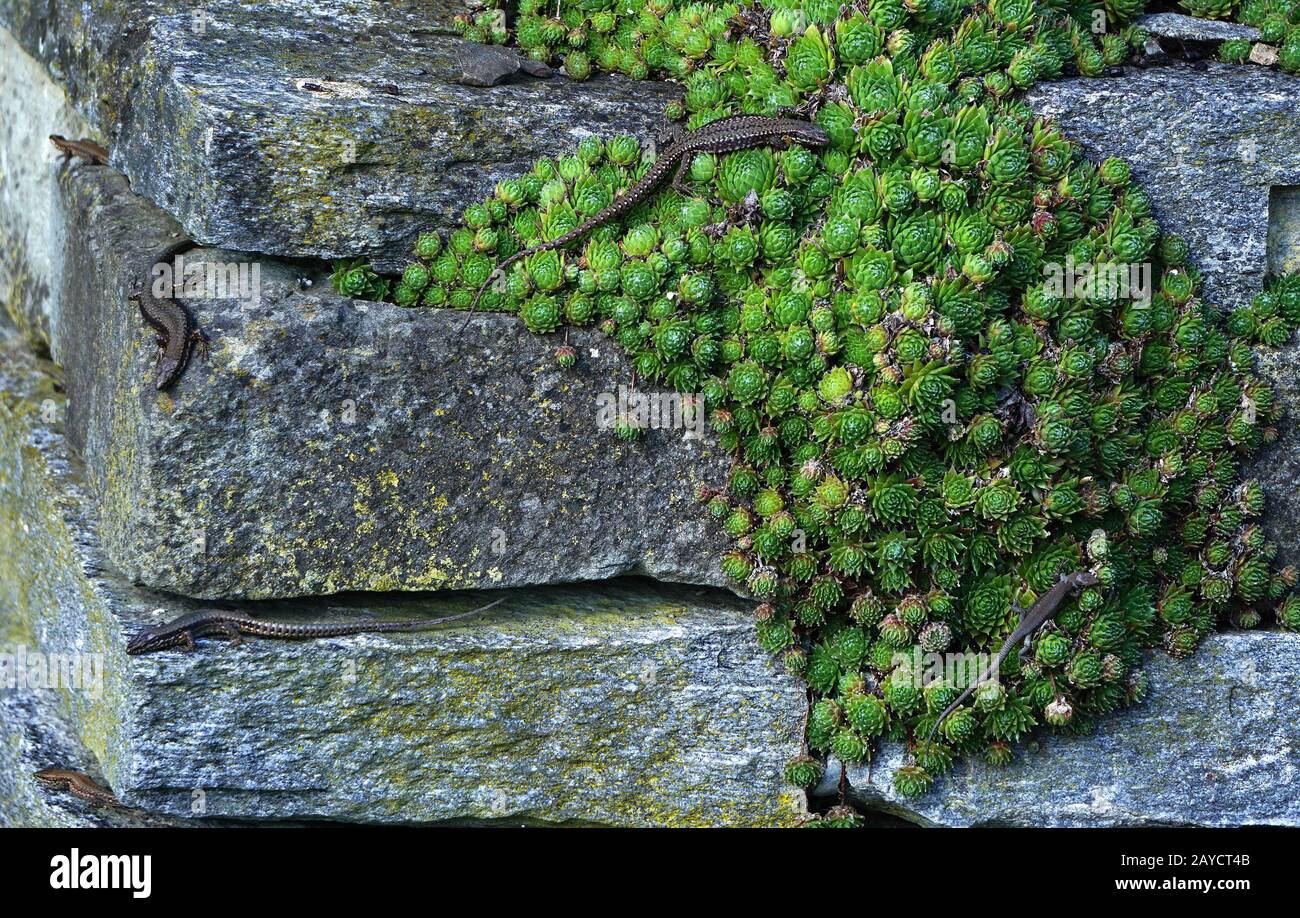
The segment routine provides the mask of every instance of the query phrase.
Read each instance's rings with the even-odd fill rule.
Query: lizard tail
[[[972,682],[968,685],[958,697],[944,710],[936,721],[927,737],[927,741],[931,741],[946,718],[954,712],[965,700],[971,696],[977,687],[998,673],[1012,645],[1009,639],[994,657],[994,661]]]
[[[958,698],[943,711],[932,727],[927,737],[927,742],[932,741],[945,719],[957,709],[973,692],[978,682],[967,687]]]
[[[422,620],[418,619],[410,620],[371,622],[371,630],[384,632],[403,631],[421,631],[430,629],[434,626],[463,619],[480,614],[495,607],[505,601],[507,597],[502,597],[492,602],[464,612],[438,618]]]
[[[520,251],[504,259],[492,272],[480,287],[473,300],[465,322],[461,329],[462,333],[466,329],[479,300],[495,277],[515,262],[527,256],[564,247],[596,226],[606,218],[603,213],[557,238]]]
[[[493,282],[496,277],[504,272],[507,267],[527,254],[532,254],[527,250],[523,250],[507,258],[494,268],[477,291],[469,309],[469,313],[461,328],[462,334],[467,327],[482,295]]]

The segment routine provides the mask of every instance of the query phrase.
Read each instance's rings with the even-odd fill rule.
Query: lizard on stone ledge
[[[280,639],[307,640],[364,633],[387,633],[424,631],[444,623],[466,618],[486,611],[505,601],[505,597],[488,604],[459,614],[431,619],[390,619],[336,623],[321,623],[295,624],[271,621],[238,614],[215,611],[191,613],[166,623],[146,629],[130,640],[126,649],[130,656],[176,647],[194,650],[196,637],[211,635],[224,637],[235,643],[241,642],[243,634]]]
[[[174,383],[183,373],[193,349],[205,347],[206,342],[186,308],[173,298],[154,296],[150,288],[152,268],[155,264],[170,261],[174,256],[197,246],[192,240],[185,239],[169,246],[157,256],[149,259],[144,268],[145,278],[139,290],[131,295],[131,299],[138,304],[142,317],[155,331],[159,352],[155,381],[156,388],[161,391]],[[109,153],[107,149],[91,140],[74,140],[52,133],[49,138],[56,148],[63,152],[65,160],[73,156],[77,156],[92,164],[107,164]]]
[[[117,807],[122,805],[114,795],[85,774],[67,769],[59,768],[47,768],[35,773],[34,777],[43,783],[66,791],[78,798],[94,804]]]
[[[1025,640],[1055,615],[1056,611],[1068,595],[1077,590],[1096,585],[1101,582],[1096,575],[1087,571],[1079,571],[1066,576],[1041,597],[1022,616],[1019,623],[997,652],[992,663],[940,714],[926,739],[932,741],[942,722],[973,693],[976,687],[996,672],[1013,648]]]
[[[647,198],[672,174],[671,185],[688,196],[691,192],[682,185],[682,176],[697,153],[724,153],[760,146],[781,144],[787,146],[798,144],[819,148],[829,145],[829,136],[817,125],[799,119],[766,117],[753,115],[735,115],[720,119],[690,133],[678,132],[662,150],[646,174],[609,205],[573,230],[558,237],[517,252],[500,263],[479,288],[470,307],[471,315],[485,290],[509,265],[530,255],[562,247],[609,221],[617,218]]]
[[[89,163],[99,165],[104,165],[108,163],[109,151],[99,144],[87,139],[75,140],[69,139],[57,134],[51,134],[48,139],[64,154],[62,158],[65,162],[73,156],[77,156]]]
[[[187,309],[175,298],[155,296],[152,290],[152,271],[156,264],[170,262],[178,254],[196,247],[197,243],[187,238],[170,245],[155,257],[149,258],[143,267],[143,281],[130,299],[136,303],[145,322],[154,329],[158,348],[158,358],[155,376],[155,388],[160,391],[169,387],[181,376],[192,353],[196,348],[206,354],[207,342]]]

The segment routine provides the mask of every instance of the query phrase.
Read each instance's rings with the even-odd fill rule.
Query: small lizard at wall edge
[[[85,774],[64,768],[47,768],[34,773],[35,778],[46,785],[63,790],[82,800],[99,805],[117,807],[123,806],[112,793]]]
[[[63,162],[68,161],[72,156],[76,156],[91,164],[104,165],[108,164],[109,151],[101,145],[89,139],[73,140],[58,134],[50,134],[49,139],[63,154]]]
[[[155,380],[156,388],[161,391],[174,383],[183,372],[195,347],[206,349],[206,340],[183,305],[174,299],[155,297],[149,287],[154,264],[170,260],[175,256],[196,246],[194,241],[186,239],[169,246],[161,253],[147,262],[144,270],[145,278],[140,290],[131,297],[138,305],[144,320],[154,329],[159,351]],[[75,155],[92,164],[107,164],[109,154],[106,148],[88,139],[74,140],[52,133],[49,138],[56,148],[63,152],[65,161]]]

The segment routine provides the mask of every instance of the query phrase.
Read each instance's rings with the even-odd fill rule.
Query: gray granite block
[[[126,656],[125,640],[137,630],[184,613],[216,608],[293,621],[336,621],[367,617],[431,617],[472,608],[484,602],[484,593],[361,594],[283,602],[210,604],[134,588],[111,570],[95,537],[95,513],[63,439],[64,401],[47,369],[19,350],[0,350],[0,640],[7,653],[80,661],[60,687],[58,710],[93,759],[55,750],[38,763],[31,754],[0,781],[0,812],[47,825],[63,817],[32,802],[30,786],[14,791],[17,770],[60,763],[90,771],[129,805],[169,818],[427,823],[464,820],[623,825],[790,825],[803,818],[803,795],[782,783],[781,766],[798,749],[806,698],[800,681],[779,671],[757,644],[750,605],[722,591],[669,587],[638,578],[595,586],[508,591],[502,604],[482,615],[427,632],[295,642],[248,639],[238,646],[204,640],[197,651]],[[43,719],[20,705],[14,715],[35,730]]]
[[[1134,22],[1152,35],[1186,41],[1220,41],[1234,39],[1257,40],[1261,34],[1257,28],[1240,23],[1199,18],[1177,13],[1156,13],[1138,17]]]
[[[893,788],[892,775],[905,761],[902,747],[887,745],[870,765],[849,768],[850,799],[868,810],[889,813],[923,825],[962,826],[1192,826],[1300,825],[1300,804],[1294,791],[1295,750],[1300,743],[1300,727],[1292,713],[1300,703],[1300,635],[1261,631],[1214,634],[1190,659],[1178,660],[1154,653],[1145,668],[1153,689],[1141,705],[1098,718],[1096,732],[1088,736],[1055,735],[1039,730],[1035,741],[1018,748],[1011,764],[998,767],[973,759],[961,762],[920,798],[905,799]],[[817,793],[834,796],[841,766],[832,762]]]
[[[560,371],[552,355],[561,338],[532,336],[514,316],[458,313],[352,301],[330,293],[323,282],[301,291],[296,270],[280,262],[207,249],[182,256],[189,262],[258,268],[257,299],[187,298],[186,303],[210,339],[210,358],[194,360],[175,388],[160,395],[151,384],[155,347],[127,293],[150,254],[167,244],[169,222],[110,170],[76,170],[65,174],[66,205],[77,221],[68,234],[57,350],[66,369],[72,446],[85,458],[90,485],[103,511],[101,537],[115,568],[149,587],[201,597],[277,598],[344,591],[500,587],[601,579],[633,572],[677,582],[721,584],[718,562],[726,537],[695,503],[696,488],[724,482],[729,459],[692,429],[659,429],[630,444],[600,426],[601,408],[631,382],[631,369],[616,346],[592,330],[569,335],[581,356],[574,371]]]
[[[452,0],[405,3],[325,1],[314,3],[214,1],[203,4],[200,16],[190,3],[45,4],[19,0],[0,0],[0,24],[53,73],[111,151],[111,163],[127,175],[134,188],[177,218],[189,234],[205,244],[284,257],[368,257],[387,271],[404,267],[419,231],[454,225],[466,205],[489,194],[498,181],[528,169],[538,157],[569,152],[584,135],[630,132],[646,138],[657,129],[665,103],[681,91],[675,85],[602,77],[586,81],[522,79],[488,88],[460,85],[462,41],[451,33],[451,16],[464,9]]]

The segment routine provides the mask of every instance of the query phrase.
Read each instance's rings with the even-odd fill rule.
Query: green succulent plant
[[[1213,19],[1223,19],[1230,18],[1238,6],[1239,0],[1179,0],[1179,5],[1185,9],[1194,16]]]
[[[377,274],[366,260],[362,259],[341,260],[334,263],[330,279],[334,289],[344,295],[360,299],[381,300],[387,298],[391,288],[391,283]]]
[[[882,739],[908,742],[912,760],[894,775],[899,795],[921,795],[964,754],[1004,765],[1015,743],[1040,725],[1077,732],[1146,695],[1145,648],[1186,656],[1219,625],[1300,627],[1295,569],[1273,565],[1276,550],[1256,524],[1265,504],[1258,483],[1240,480],[1241,459],[1274,437],[1279,401],[1253,370],[1252,347],[1283,345],[1300,322],[1300,277],[1284,277],[1228,316],[1205,304],[1185,241],[1159,233],[1148,200],[1121,159],[1093,163],[1050,121],[1033,117],[1015,91],[1074,69],[1088,76],[1123,61],[1144,36],[1125,24],[1143,9],[1141,0],[1069,5],[1003,0],[981,5],[883,0],[843,7],[835,2],[519,1],[512,39],[537,60],[563,60],[572,77],[594,69],[677,79],[685,91],[670,113],[693,129],[730,114],[799,111],[832,138],[826,150],[752,148],[691,163],[692,195],[667,188],[571,249],[528,258],[483,296],[481,307],[517,313],[534,333],[594,324],[625,348],[640,381],[704,394],[714,435],[735,460],[728,481],[701,505],[735,543],[720,561],[727,579],[759,600],[758,640],[813,689],[804,751],[785,771],[802,788],[820,780],[824,755],[862,762]],[[334,275],[339,290],[414,305],[467,307],[496,262],[530,244],[562,235],[631,186],[649,165],[649,151],[626,137],[584,140],[574,152],[502,183],[446,238],[422,234],[412,263],[391,292],[363,263],[342,263]],[[945,720],[933,743],[922,741],[960,687],[943,679],[926,683],[907,661],[913,654],[991,651],[1062,573],[1088,567],[1103,581],[1065,604],[1022,662],[1010,657],[998,677]],[[1106,269],[1148,264],[1156,282],[1147,299],[1107,279]],[[1246,0],[1240,18],[1262,24],[1286,13],[1277,0]],[[483,14],[459,25],[475,41],[508,41]],[[1201,15],[1231,15],[1236,0],[1185,0]],[[1083,263],[1095,274],[1083,289],[1055,282]],[[855,813],[837,807],[817,824],[857,825]],[[1300,69],[1300,36],[1282,50],[1283,65]],[[635,440],[643,429],[624,420],[613,434]],[[1093,11],[1105,14],[1109,30],[1094,34]]]

